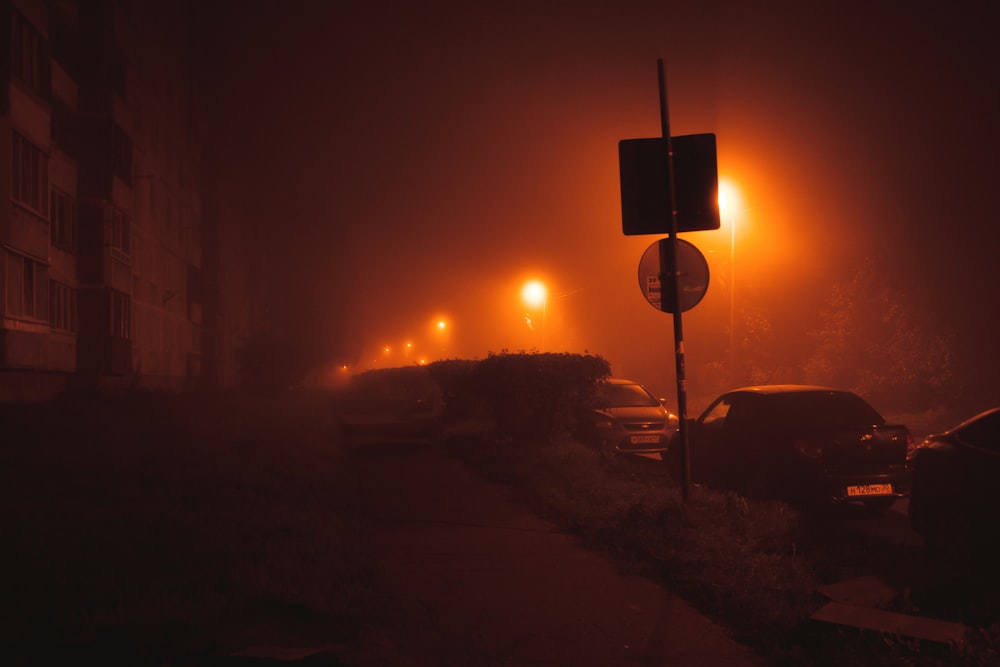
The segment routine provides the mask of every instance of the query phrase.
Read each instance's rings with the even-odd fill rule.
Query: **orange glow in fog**
[[[533,307],[539,307],[545,305],[547,298],[547,288],[544,283],[538,280],[531,280],[524,285],[521,293],[522,299],[526,305]]]
[[[720,210],[722,225],[725,226],[735,223],[736,216],[741,212],[745,210],[745,205],[743,195],[738,185],[733,181],[728,178],[720,178],[718,196],[718,202]]]

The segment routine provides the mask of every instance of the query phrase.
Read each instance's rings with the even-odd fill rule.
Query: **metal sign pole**
[[[667,239],[661,240],[659,244],[662,298],[669,298],[672,303],[675,355],[675,360],[680,444],[682,448],[683,465],[682,472],[682,497],[685,503],[689,500],[691,487],[690,472],[690,455],[688,438],[686,377],[685,368],[681,301],[677,267],[677,211],[673,164],[673,154],[670,132],[664,66],[662,57],[657,61],[658,67],[660,109],[662,133],[667,145],[670,196],[671,208],[670,233]]]

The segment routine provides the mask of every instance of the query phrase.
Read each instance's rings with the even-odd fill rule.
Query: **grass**
[[[736,495],[696,487],[687,503],[682,502],[680,488],[661,465],[648,459],[603,456],[589,447],[570,441],[532,447],[494,438],[486,428],[476,436],[468,426],[445,435],[454,452],[483,473],[521,490],[538,512],[581,537],[589,547],[608,553],[623,570],[643,574],[668,586],[776,664],[831,665],[977,665],[996,664],[1000,616],[994,606],[992,621],[979,618],[966,646],[950,649],[890,635],[885,636],[809,621],[810,615],[828,600],[817,592],[820,587],[855,576],[874,574],[890,581],[912,567],[913,549],[889,544],[847,529],[837,515],[804,515],[782,503],[746,500]],[[898,599],[894,610],[913,613],[913,603]]]

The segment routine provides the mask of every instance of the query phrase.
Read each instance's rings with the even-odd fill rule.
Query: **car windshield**
[[[656,406],[660,403],[642,387],[637,384],[607,384],[602,387],[598,399],[599,404],[603,407],[613,408],[624,407],[647,407]]]
[[[855,394],[844,392],[802,392],[775,395],[770,397],[771,405],[776,423],[793,430],[811,430],[830,431],[863,428],[884,424],[884,419],[866,402]]]

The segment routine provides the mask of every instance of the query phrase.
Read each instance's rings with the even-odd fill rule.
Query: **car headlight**
[[[610,418],[604,417],[596,417],[595,420],[595,426],[600,429],[604,429],[608,430],[612,429],[616,426],[616,422]]]

